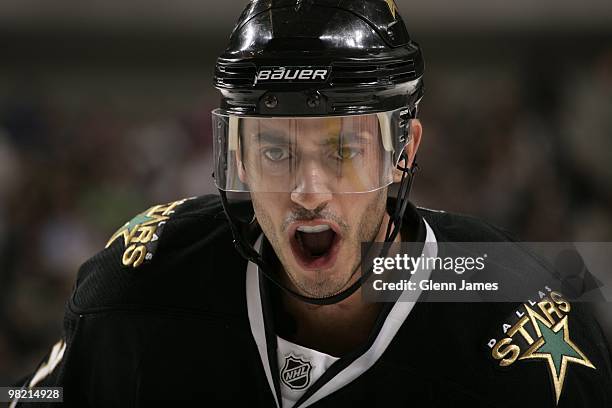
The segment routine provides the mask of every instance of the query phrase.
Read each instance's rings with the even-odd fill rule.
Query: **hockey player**
[[[322,407],[470,406],[475,407],[612,407],[611,359],[596,321],[552,289],[532,303],[483,303],[367,302],[360,289],[368,275],[361,270],[361,243],[414,242],[417,253],[435,254],[438,242],[504,242],[512,239],[503,231],[475,218],[416,208],[407,200],[423,129],[416,115],[423,92],[424,63],[419,46],[411,39],[392,0],[253,0],[241,15],[215,70],[215,86],[222,94],[220,109],[213,111],[214,175],[220,196],[203,196],[151,207],[121,227],[110,239],[106,248],[81,266],[73,293],[66,306],[64,336],[24,384],[24,389],[40,386],[62,386],[65,407],[209,406]],[[424,269],[416,273],[425,278],[433,271]]]

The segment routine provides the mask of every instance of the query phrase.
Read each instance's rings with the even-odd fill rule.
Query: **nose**
[[[302,207],[308,210],[313,210],[332,200],[332,191],[328,184],[328,178],[318,164],[316,160],[306,160],[301,163],[296,185],[291,194],[291,200]]]

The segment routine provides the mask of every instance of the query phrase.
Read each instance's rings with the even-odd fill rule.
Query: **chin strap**
[[[372,275],[372,267],[346,289],[330,296],[318,298],[305,296],[293,290],[280,281],[278,277],[273,274],[271,267],[249,241],[239,227],[240,221],[232,214],[226,192],[220,189],[219,190],[224,210],[228,219],[233,238],[233,242],[236,249],[245,259],[258,265],[259,269],[268,280],[276,286],[290,295],[304,302],[316,305],[330,305],[340,302],[353,294]],[[412,168],[397,166],[402,172],[395,208],[387,226],[383,248],[378,256],[385,257],[390,247],[400,232],[403,216],[408,204],[408,198],[416,172],[419,168],[415,161]],[[366,252],[370,252],[374,241],[369,241]],[[351,277],[356,273],[361,263],[351,272]]]

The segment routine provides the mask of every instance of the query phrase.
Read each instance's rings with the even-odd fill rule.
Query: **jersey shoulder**
[[[219,197],[214,195],[182,199],[153,206],[138,214],[119,228],[109,239],[104,249],[85,262],[79,269],[77,280],[69,305],[74,312],[83,313],[117,309],[133,308],[202,309],[216,303],[214,298],[221,288],[239,284],[240,273],[246,266],[233,248],[231,235]]]
[[[567,407],[580,406],[609,406],[612,396],[612,364],[607,343],[589,305],[571,301],[553,286],[537,286],[543,277],[554,272],[552,265],[507,231],[488,222],[471,216],[419,208],[418,211],[432,228],[442,248],[446,248],[445,243],[482,243],[484,248],[502,248],[499,253],[506,255],[494,257],[489,253],[486,272],[488,280],[522,286],[518,293],[525,294],[525,299],[509,301],[491,301],[460,303],[420,303],[411,317],[415,323],[406,334],[406,343],[413,342],[415,325],[432,335],[411,348],[419,349],[424,360],[423,365],[433,367],[432,376],[440,376],[439,367],[448,367],[441,379],[447,386],[493,406],[517,406],[529,401],[526,405]],[[462,353],[450,355],[434,351],[446,349],[451,344]],[[463,245],[453,245],[460,251]],[[428,346],[432,352],[423,352]],[[529,394],[523,391],[530,386]]]
[[[513,234],[506,230],[479,218],[469,215],[455,213],[418,207],[417,211],[427,222],[435,232],[438,241],[461,242],[489,242],[512,241],[519,241]]]

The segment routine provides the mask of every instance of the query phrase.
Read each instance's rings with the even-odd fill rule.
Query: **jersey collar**
[[[404,291],[396,302],[388,304],[373,330],[369,340],[357,350],[339,359],[316,381],[308,389],[293,407],[307,407],[348,384],[361,375],[376,363],[392,341],[416,303],[405,299],[418,299],[420,292],[409,292]],[[246,281],[246,289],[248,316],[252,334],[257,346],[268,383],[277,407],[281,408],[281,400],[277,355],[277,336],[274,328],[269,293],[270,288],[263,274],[260,274],[256,264],[249,262],[247,266]],[[438,251],[436,236],[427,222],[414,211],[408,213],[417,214],[418,220],[424,227],[424,242],[429,243],[422,246],[421,255],[427,257],[435,257]],[[414,276],[417,281],[428,279],[432,269],[419,269]],[[256,250],[261,251],[264,238],[261,234],[255,245]]]

